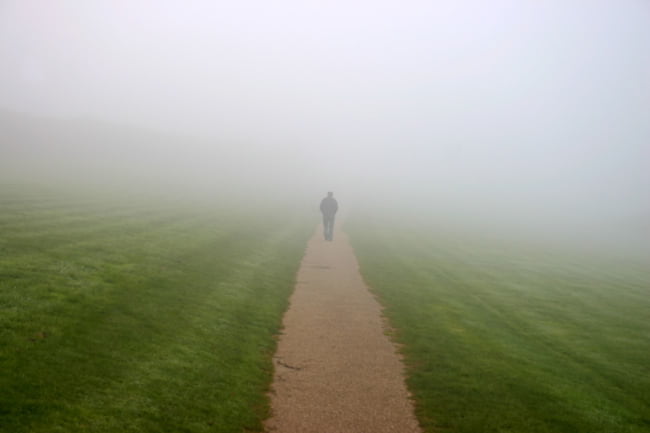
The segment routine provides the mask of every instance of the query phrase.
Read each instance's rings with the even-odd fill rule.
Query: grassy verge
[[[97,197],[66,197],[42,191],[6,187],[0,190],[0,432],[225,432],[258,431],[269,407],[264,394],[271,380],[274,342],[311,226],[309,222],[259,208],[257,215],[203,207],[192,208],[178,203],[143,203],[142,199],[128,202]]]
[[[427,432],[541,432],[638,433],[650,431],[650,276],[647,269],[627,263],[606,262],[498,243],[488,243],[397,228],[378,221],[352,219],[347,226],[365,278],[380,296],[404,352],[409,371],[408,385],[416,397],[418,415]]]

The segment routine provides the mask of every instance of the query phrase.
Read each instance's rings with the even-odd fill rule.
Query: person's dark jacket
[[[321,213],[325,216],[331,217],[335,215],[338,209],[338,204],[336,200],[332,197],[325,197],[321,202],[320,207]]]

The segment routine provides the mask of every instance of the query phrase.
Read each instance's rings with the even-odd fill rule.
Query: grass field
[[[313,221],[260,207],[246,212],[169,201],[55,193],[50,190],[3,185],[0,189],[0,432],[225,432],[258,431],[269,407],[265,394],[272,377],[272,357],[277,333]]]
[[[650,431],[650,271],[640,263],[584,256],[500,242],[424,232],[383,221],[351,219],[346,226],[360,261],[362,275],[378,294],[396,331],[396,338],[402,345],[409,372],[408,384],[416,399],[417,413],[427,432],[471,433],[492,432],[640,433]]]

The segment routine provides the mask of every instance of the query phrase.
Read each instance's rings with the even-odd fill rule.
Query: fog
[[[436,221],[458,220],[537,233],[648,240],[650,213],[650,3],[644,0],[604,1],[327,1],[114,1],[108,2],[2,0],[0,6],[0,168],[4,179],[60,179],[80,183],[139,185],[170,191],[187,191],[212,197],[231,192],[317,203],[327,190],[334,191],[344,210],[369,209]]]

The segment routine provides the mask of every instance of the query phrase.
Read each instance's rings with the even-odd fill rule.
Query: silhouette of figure
[[[338,204],[336,200],[333,196],[333,192],[328,192],[326,197],[321,201],[320,208],[323,218],[324,234],[325,240],[329,241],[333,241],[333,229],[334,225],[335,215],[338,209]]]

